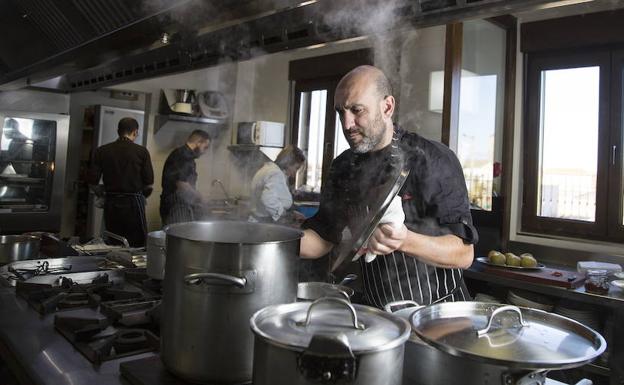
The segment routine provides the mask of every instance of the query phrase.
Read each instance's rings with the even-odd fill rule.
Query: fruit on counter
[[[506,261],[506,259],[505,255],[500,252],[495,250],[491,250],[488,254],[488,261],[493,264],[500,265],[505,265]]]
[[[533,256],[532,254],[528,253],[524,253],[520,255],[521,261],[521,266],[524,267],[530,268],[537,267],[537,261]]]
[[[517,266],[515,267],[521,266],[521,258],[518,256],[512,253],[507,253],[505,254],[506,260],[505,264],[509,266]]]

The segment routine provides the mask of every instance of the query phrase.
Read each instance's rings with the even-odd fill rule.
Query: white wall
[[[400,71],[400,93],[398,123],[407,130],[416,132],[426,138],[437,141],[441,141],[442,119],[442,113],[429,111],[429,79],[431,71],[444,71],[445,51],[445,26],[440,26],[410,31],[405,33],[402,48]]]

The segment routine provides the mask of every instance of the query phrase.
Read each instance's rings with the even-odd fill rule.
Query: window
[[[306,155],[306,166],[298,174],[296,180],[296,188],[314,192],[320,192],[322,180],[322,175],[324,159],[324,154],[325,124],[327,112],[327,105],[329,101],[327,97],[328,93],[328,89],[318,89],[320,90],[303,91],[298,93],[299,106],[298,109],[298,133],[297,146],[303,150]]]
[[[305,152],[307,160],[306,167],[299,171],[295,179],[295,189],[316,193],[320,193],[323,181],[327,176],[332,160],[350,147],[344,137],[338,116],[333,107],[334,91],[341,77],[356,66],[364,64],[371,64],[371,51],[366,49],[291,61],[289,69],[289,78],[294,84],[294,99],[292,114],[292,142]]]
[[[502,141],[504,106],[505,79],[506,29],[485,20],[476,20],[463,23],[462,50],[462,66],[460,82],[459,113],[458,118],[456,152],[462,166],[472,209],[477,210],[491,211],[493,204],[492,198],[500,195],[500,165],[502,157]]]
[[[555,53],[530,54],[527,59],[526,105],[527,109],[524,148],[524,183],[522,217],[522,231],[526,232],[610,241],[624,241],[624,219],[622,179],[622,91],[622,72],[624,68],[624,55],[615,51],[587,51],[573,54]]]

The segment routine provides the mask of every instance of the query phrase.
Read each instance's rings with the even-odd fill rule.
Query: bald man
[[[477,242],[478,236],[472,222],[466,185],[460,163],[452,151],[440,143],[428,140],[412,132],[408,132],[393,124],[395,102],[389,81],[382,71],[372,66],[360,66],[343,77],[336,88],[334,106],[339,115],[344,134],[350,147],[332,162],[327,181],[322,190],[319,213],[305,222],[300,254],[304,258],[318,258],[328,253],[341,242],[344,229],[356,227],[365,216],[377,187],[389,181],[404,164],[410,169],[410,175],[399,193],[406,218],[404,224],[379,226],[369,240],[368,247],[377,256],[371,263],[360,257],[366,303],[381,308],[387,303],[402,300],[412,300],[420,304],[428,304],[438,300],[468,300],[469,295],[462,278],[462,270],[470,266],[474,257],[473,245]]]

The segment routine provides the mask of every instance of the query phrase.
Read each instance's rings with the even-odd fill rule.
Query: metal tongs
[[[72,265],[61,266],[57,267],[50,268],[48,260],[43,262],[39,262],[35,268],[31,269],[16,269],[12,267],[8,267],[8,272],[12,273],[16,277],[9,277],[10,279],[14,279],[22,281],[25,281],[29,278],[35,276],[51,274],[57,274],[66,272],[71,271]],[[25,277],[26,274],[29,277]]]

